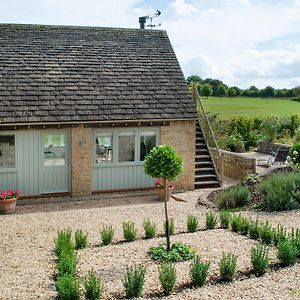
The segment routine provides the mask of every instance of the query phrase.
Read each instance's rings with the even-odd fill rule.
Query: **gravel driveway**
[[[58,230],[68,228],[75,230],[80,228],[89,233],[89,248],[79,251],[78,273],[83,276],[92,267],[103,279],[106,287],[105,294],[106,299],[112,299],[116,293],[122,293],[121,278],[125,265],[135,262],[145,264],[148,268],[145,286],[145,294],[160,290],[157,275],[157,265],[150,260],[145,253],[150,246],[163,242],[164,238],[157,238],[149,240],[141,240],[131,243],[125,243],[102,248],[98,247],[99,241],[99,230],[104,225],[113,225],[115,229],[115,240],[122,240],[122,222],[126,220],[133,220],[142,236],[142,225],[143,219],[148,217],[157,223],[161,234],[164,215],[163,204],[154,200],[153,195],[144,198],[119,199],[112,207],[102,207],[96,200],[84,202],[19,207],[16,215],[0,216],[0,251],[1,255],[0,264],[0,299],[54,299],[56,295],[53,278],[55,271],[55,265],[53,249],[53,241]],[[300,263],[294,266],[269,273],[260,278],[249,278],[245,280],[239,280],[229,284],[210,284],[198,289],[186,289],[179,293],[170,296],[165,299],[300,299]],[[231,251],[239,255],[238,264],[238,269],[242,271],[250,267],[250,258],[249,251],[256,242],[228,231],[218,229],[211,231],[201,231],[191,234],[182,234],[172,237],[172,240],[180,240],[191,244],[203,259],[211,262],[211,276],[218,274],[218,262],[223,251]],[[202,206],[195,208],[199,195],[204,198],[209,191],[203,192],[196,191],[177,195],[188,202],[170,201],[170,217],[175,219],[175,232],[186,231],[186,215],[192,213],[200,217],[200,227],[204,228],[206,207]],[[289,227],[300,227],[300,211],[271,214],[265,213],[259,213],[259,219],[269,219],[274,225],[280,223]],[[178,276],[178,284],[188,281],[188,261],[176,265]],[[276,255],[271,250],[271,259],[276,262]],[[250,216],[256,217],[256,213],[244,212]]]

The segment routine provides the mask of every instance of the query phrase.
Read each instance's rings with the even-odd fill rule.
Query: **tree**
[[[168,210],[167,201],[166,182],[173,180],[180,175],[183,171],[183,160],[170,145],[161,145],[153,148],[145,159],[144,168],[145,173],[153,178],[160,178],[163,180],[165,204],[166,232],[167,247],[167,251],[170,251],[170,238],[169,225]]]
[[[261,96],[264,97],[275,97],[275,89],[271,86],[267,86],[266,88],[261,90]]]
[[[196,75],[193,75],[189,76],[186,80],[188,85],[190,85],[192,83],[201,83],[204,81],[201,79],[202,78]]]
[[[208,84],[204,84],[202,87],[201,95],[204,97],[208,97],[207,98],[212,95],[213,91],[212,87]]]
[[[227,92],[227,94],[229,97],[233,97],[236,96],[236,89],[234,87],[230,87]]]
[[[298,98],[300,98],[300,86],[298,86],[294,88],[293,88],[292,92],[293,90],[293,95]]]
[[[217,90],[217,94],[216,96],[222,97],[226,96],[227,92],[227,89],[225,85],[220,85]]]

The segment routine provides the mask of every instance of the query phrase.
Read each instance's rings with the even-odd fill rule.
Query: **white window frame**
[[[156,145],[159,145],[160,141],[160,127],[143,127],[139,128],[133,127],[127,127],[125,128],[112,128],[98,129],[94,130],[93,139],[93,163],[94,167],[105,167],[122,166],[143,165],[145,161],[140,161],[140,136],[141,132],[148,131],[155,131],[156,135]],[[124,162],[118,162],[118,146],[119,141],[118,137],[120,132],[124,132],[125,131],[134,131],[135,140],[134,157],[134,161]],[[113,142],[112,148],[113,156],[113,162],[97,163],[96,160],[96,139],[97,135],[102,135],[106,133],[109,133],[112,132]]]
[[[16,133],[14,132],[3,132],[3,134],[0,130],[0,135],[3,136],[14,136],[15,148],[15,154],[14,152],[15,158],[15,167],[9,168],[1,168],[0,166],[0,173],[5,173],[16,172],[17,170],[17,144]]]

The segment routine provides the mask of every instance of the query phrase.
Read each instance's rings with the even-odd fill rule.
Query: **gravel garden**
[[[174,188],[167,182],[182,173],[182,158],[169,146],[160,146],[153,149],[145,161],[145,172],[155,178],[161,178],[156,188],[165,190],[164,201],[158,201],[156,197],[149,194],[143,204],[139,196],[138,205],[132,200],[120,199],[120,205],[105,207],[89,206],[89,201],[84,201],[74,209],[74,203],[69,206],[57,203],[56,208],[37,212],[35,207],[18,208],[18,215],[8,215],[0,217],[1,235],[0,251],[4,254],[0,262],[1,274],[0,299],[60,299],[65,300],[88,299],[129,299],[133,298],[158,299],[259,299],[291,299],[300,297],[300,291],[297,280],[300,273],[299,261],[300,255],[300,179],[299,166],[297,162],[282,170],[261,178],[253,174],[247,177],[243,182],[214,191],[197,191],[178,194],[173,198],[180,201],[167,201],[167,189]],[[122,201],[129,204],[122,206]]]
[[[171,237],[171,242],[180,241],[190,245],[201,258],[201,262],[210,264],[205,284],[201,287],[193,287],[190,272],[190,266],[194,259],[174,263],[176,271],[176,281],[172,292],[166,297],[159,279],[159,262],[152,260],[148,253],[150,248],[165,242],[163,221],[164,217],[163,204],[154,200],[150,203],[115,207],[85,209],[78,204],[77,210],[68,210],[64,205],[64,211],[29,213],[26,206],[26,213],[22,214],[22,206],[16,215],[1,216],[0,221],[2,230],[0,247],[1,253],[5,253],[0,262],[2,287],[0,291],[0,299],[55,299],[57,295],[56,285],[58,271],[54,240],[58,238],[58,231],[72,230],[72,241],[76,230],[81,229],[83,234],[87,236],[87,246],[83,249],[77,250],[76,278],[80,278],[80,297],[84,300],[84,283],[91,269],[103,284],[103,299],[125,299],[124,276],[127,267],[141,265],[146,268],[142,297],[149,299],[158,298],[177,299],[260,299],[263,294],[265,299],[299,299],[300,292],[297,279],[300,274],[300,268],[298,262],[286,268],[278,257],[278,252],[273,239],[268,247],[269,265],[263,277],[257,277],[254,273],[251,261],[251,250],[262,242],[261,237],[256,240],[250,238],[249,228],[247,234],[237,225],[237,229],[222,229],[219,211],[211,212],[218,219],[214,229],[207,229],[207,221],[211,219],[210,210],[203,206],[196,206],[199,197],[206,198],[208,192],[195,191],[177,195],[188,202],[170,201],[169,206],[170,219],[174,219],[174,233]],[[263,211],[248,210],[234,213],[235,217],[241,219],[245,216],[255,222],[257,217],[262,221],[261,226],[264,227],[265,221],[269,219],[269,225],[276,229],[278,224],[284,225],[288,232],[300,227],[300,214],[298,210],[272,213]],[[237,255],[236,271],[231,282],[221,280],[219,263],[224,252]],[[136,241],[124,242],[123,221],[133,221],[136,229]],[[105,226],[112,227],[114,231],[112,245],[103,246],[100,232]],[[144,222],[147,218],[157,225],[154,238],[145,239]],[[187,216],[192,214],[198,219],[197,231],[189,234],[187,226]],[[233,221],[238,224],[244,221]]]

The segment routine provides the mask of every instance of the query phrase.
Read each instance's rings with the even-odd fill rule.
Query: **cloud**
[[[224,0],[222,1],[211,1],[216,6],[197,6],[199,13],[188,19],[178,18],[171,20],[169,19],[165,25],[167,29],[176,53],[186,76],[196,74],[202,77],[213,77],[221,79],[229,85],[240,85],[244,88],[256,83],[262,87],[266,85],[273,85],[279,87],[292,87],[294,82],[299,82],[300,75],[299,70],[300,49],[299,45],[300,29],[300,20],[299,16],[300,6],[296,6],[300,0],[283,3],[279,1],[249,1],[242,3],[238,0]]]
[[[12,0],[8,1],[0,1],[0,16],[1,22],[10,23],[54,24],[67,25],[90,25],[108,27],[118,27],[121,23],[121,27],[134,27],[138,28],[138,18],[139,11],[134,10],[144,1],[140,0],[112,0],[108,1],[90,0],[80,1],[82,0],[42,0],[28,0],[24,1],[16,0]]]
[[[198,9],[193,5],[186,2],[186,0],[175,0],[174,2],[170,4],[170,5],[177,15],[182,16],[189,16],[193,14],[198,12]]]

